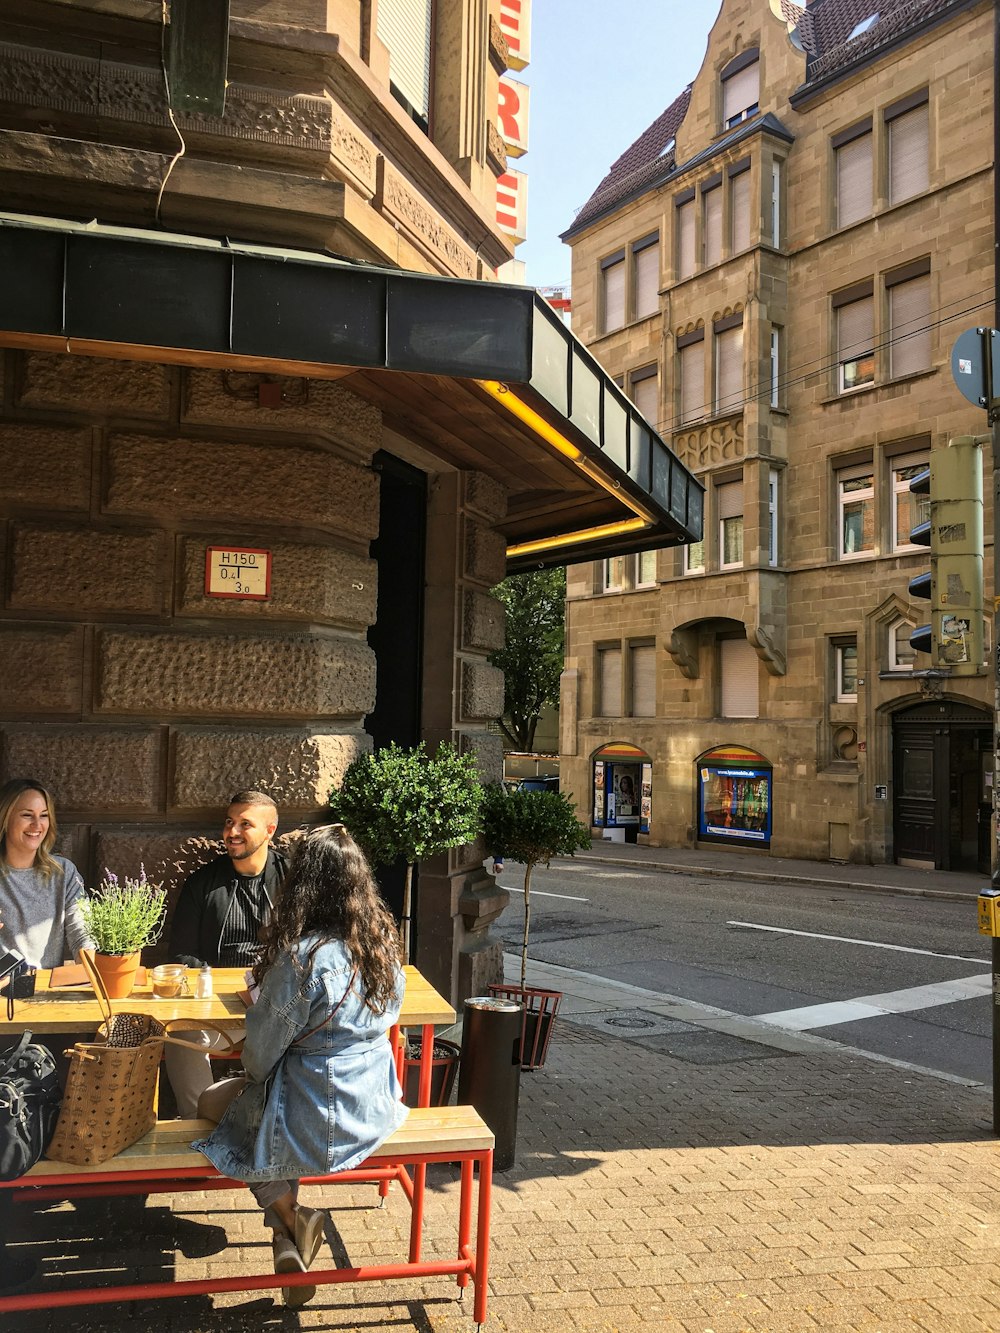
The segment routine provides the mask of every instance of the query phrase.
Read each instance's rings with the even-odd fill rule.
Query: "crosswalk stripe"
[[[984,973],[948,982],[939,982],[891,992],[755,1015],[756,1021],[795,1031],[805,1031],[900,1013],[911,1012],[989,995],[991,990],[991,973]]]

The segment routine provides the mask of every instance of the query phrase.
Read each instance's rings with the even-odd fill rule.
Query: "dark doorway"
[[[910,863],[946,870],[990,873],[990,794],[986,776],[992,773],[992,729],[988,715],[966,705],[951,703],[926,703],[907,710],[893,717],[894,847],[896,863]]]
[[[376,751],[394,741],[408,747],[420,739],[422,679],[421,671],[424,603],[424,565],[426,522],[426,474],[385,452],[377,453],[372,465],[380,478],[379,536],[370,548],[378,566],[378,598],[375,624],[368,631],[368,642],[376,657],[376,706],[366,721]],[[379,885],[397,918],[401,914],[405,869],[402,865],[378,870]]]

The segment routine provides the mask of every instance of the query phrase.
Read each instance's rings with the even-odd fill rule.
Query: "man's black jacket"
[[[189,967],[199,967],[206,963],[217,967],[223,928],[233,896],[236,871],[229,855],[222,855],[191,874],[182,887],[172,919],[168,957]],[[264,871],[264,886],[267,898],[273,904],[287,868],[287,858],[271,846]]]

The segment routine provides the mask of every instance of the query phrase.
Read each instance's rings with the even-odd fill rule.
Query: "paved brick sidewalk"
[[[645,1329],[677,1333],[840,1331],[844,1333],[990,1333],[1000,1327],[1000,1143],[990,1133],[990,1101],[982,1090],[829,1049],[785,1048],[706,1028],[703,1036],[615,1037],[588,1027],[584,1001],[571,1021],[560,1018],[545,1069],[522,1077],[517,1167],[495,1181],[490,1328],[499,1333],[591,1333]],[[152,1198],[143,1210],[119,1203],[25,1213],[18,1249],[36,1255],[48,1270],[107,1269],[117,1281],[134,1275],[191,1277],[244,1271],[266,1251],[266,1235],[248,1195],[207,1193],[170,1207]],[[246,1329],[301,1328],[351,1333],[379,1328],[418,1333],[473,1333],[470,1302],[458,1307],[449,1280],[325,1289],[299,1316],[257,1294],[165,1303],[147,1308],[109,1306],[8,1319],[10,1333],[108,1329],[125,1332],[230,1333]],[[373,1206],[375,1191],[343,1188],[332,1191],[335,1251],[341,1263],[395,1258],[409,1219],[398,1196],[381,1211]],[[426,1252],[452,1255],[457,1182],[450,1168],[433,1169]],[[636,998],[626,988],[617,1000],[624,1011]],[[589,1004],[608,1003],[607,982]]]

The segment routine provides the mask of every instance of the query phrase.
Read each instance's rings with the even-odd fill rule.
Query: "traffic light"
[[[911,529],[911,542],[931,547],[931,570],[915,577],[909,582],[909,596],[931,600],[931,623],[914,629],[909,640],[915,651],[930,654],[932,668],[948,669],[953,676],[981,675],[984,669],[983,609],[983,493],[980,442],[973,436],[956,436],[946,448],[932,451],[930,467],[909,482],[912,494],[930,494],[930,520]]]

